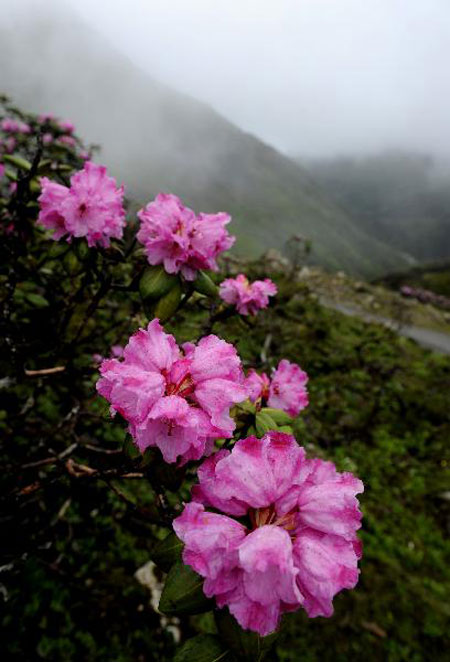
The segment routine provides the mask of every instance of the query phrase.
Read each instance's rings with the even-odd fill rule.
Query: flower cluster
[[[63,186],[44,177],[41,178],[42,193],[39,198],[40,208],[38,222],[47,229],[53,230],[53,239],[57,240],[65,235],[69,241],[74,237],[86,237],[89,246],[99,244],[105,247],[109,246],[110,238],[122,238],[125,221],[125,212],[123,208],[123,186],[117,189],[115,179],[107,175],[106,168],[88,161],[82,170],[71,177],[70,187]]]
[[[267,307],[269,302],[269,296],[273,296],[277,293],[277,289],[274,283],[270,279],[258,280],[251,283],[244,274],[240,274],[235,278],[229,278],[223,281],[220,285],[219,296],[227,303],[234,304],[241,315],[255,315],[259,310]]]
[[[429,290],[407,286],[401,286],[400,291],[404,297],[416,299],[422,303],[427,303],[446,309],[450,309],[450,298],[446,297],[447,296],[437,294]]]
[[[27,134],[31,133],[31,127],[27,123],[14,119],[10,118],[6,118],[1,121],[0,126],[1,130],[2,130],[6,133],[16,133]]]
[[[207,597],[215,597],[218,607],[227,606],[243,628],[253,630],[264,636],[275,630],[283,613],[303,607],[310,617],[329,616],[333,613],[332,599],[343,588],[353,588],[357,583],[359,572],[357,564],[361,554],[361,545],[356,535],[360,525],[361,515],[355,495],[363,491],[363,483],[350,473],[338,473],[333,464],[319,459],[307,460],[304,451],[292,436],[277,432],[270,432],[261,439],[253,437],[238,441],[231,452],[223,450],[204,461],[198,472],[199,484],[192,489],[193,502],[186,505],[181,516],[174,520],[174,531],[184,543],[183,560],[204,578],[204,591]],[[217,512],[207,512],[204,506],[214,508]]]
[[[160,449],[165,461],[173,463],[179,458],[181,462],[202,457],[211,450],[214,439],[232,436],[236,424],[229,414],[232,405],[243,401],[247,397],[240,360],[234,347],[214,335],[203,337],[197,345],[186,343],[180,350],[173,336],[165,333],[156,318],[145,329],[141,329],[131,337],[123,352],[123,362],[113,358],[103,361],[100,368],[101,378],[97,384],[97,391],[111,403],[113,410],[118,412],[128,421],[130,432],[141,452],[153,445]]]
[[[251,401],[263,405],[267,404],[270,407],[283,410],[290,416],[297,416],[308,404],[308,394],[306,386],[308,379],[308,375],[297,365],[283,359],[280,362],[277,368],[269,379],[266,373],[258,374],[255,370],[251,369],[248,373],[246,384],[248,395]]]
[[[221,212],[213,214],[201,213],[197,215],[190,209],[184,206],[176,195],[160,193],[155,199],[138,212],[140,227],[137,238],[144,246],[148,260],[151,265],[163,264],[166,271],[171,274],[180,272],[188,280],[194,280],[199,269],[217,270],[217,256],[232,246],[235,240],[233,236],[229,235],[225,227],[232,220],[228,214]]]

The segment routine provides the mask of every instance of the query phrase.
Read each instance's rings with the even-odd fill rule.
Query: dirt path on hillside
[[[348,304],[337,302],[321,297],[320,298],[321,304],[349,316],[356,316],[368,322],[380,323],[400,334],[414,340],[419,344],[429,349],[450,355],[450,335],[424,328],[415,326],[407,325],[397,328],[394,321],[378,315],[368,313]]]

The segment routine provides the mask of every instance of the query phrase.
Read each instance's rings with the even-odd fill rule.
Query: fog
[[[450,255],[450,144],[447,69],[450,58],[450,3],[446,0],[232,0],[225,2],[206,0],[41,0],[0,0],[0,91],[8,93],[21,108],[35,112],[52,112],[73,121],[81,138],[103,145],[97,157],[119,180],[127,183],[128,196],[139,205],[162,190],[175,192],[196,209],[231,211],[243,253],[283,245],[287,237],[299,232],[314,240],[318,261],[356,273],[398,269],[402,259],[440,259]]]
[[[170,85],[208,103],[236,124],[285,152],[311,157],[399,148],[442,154],[450,153],[450,95],[448,81],[448,64],[450,60],[450,2],[444,0],[173,0],[66,0],[88,21],[145,70]]]
[[[446,0],[275,0],[103,0],[14,0],[0,0],[2,25],[13,26],[17,20],[36,19],[66,5],[152,77],[207,103],[234,123],[285,153],[301,155],[306,158],[378,151],[388,148],[413,150],[443,155],[450,154],[448,64],[450,57],[450,3]]]

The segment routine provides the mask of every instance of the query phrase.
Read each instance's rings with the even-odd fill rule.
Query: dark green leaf
[[[139,289],[141,296],[144,301],[149,300],[155,301],[165,296],[168,292],[174,288],[178,279],[177,276],[167,273],[162,265],[147,267],[139,282]]]
[[[207,296],[212,297],[216,297],[218,294],[218,288],[209,276],[204,272],[200,270],[193,284],[196,291]]]
[[[217,627],[220,638],[229,648],[235,656],[240,662],[259,662],[264,659],[271,649],[276,640],[278,633],[276,632],[270,635],[263,637],[254,632],[243,630],[227,609],[222,609],[216,612],[215,617]]]
[[[159,605],[159,610],[163,613],[169,615],[181,615],[202,613],[211,609],[214,605],[213,601],[206,598],[203,592],[203,579],[189,567],[181,563],[176,563],[171,569],[167,577],[162,593]]]
[[[229,651],[215,636],[208,634],[200,634],[193,638],[188,640],[177,653],[174,658],[174,662],[231,662],[232,658]]]
[[[173,565],[178,562],[181,562],[181,554],[183,546],[182,541],[173,533],[169,533],[164,539],[156,543],[150,553],[150,559],[163,571],[168,572]]]
[[[180,282],[177,280],[174,287],[164,296],[160,298],[155,307],[154,312],[155,317],[159,318],[161,322],[167,321],[176,311],[180,303],[182,290]]]

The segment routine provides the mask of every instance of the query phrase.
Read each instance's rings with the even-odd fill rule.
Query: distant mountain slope
[[[392,246],[406,251],[422,262],[446,259],[450,258],[450,175],[447,164],[436,162],[426,155],[403,152],[390,151],[358,159],[346,158],[331,160],[321,160],[308,164],[317,180],[335,202],[343,207],[356,220],[363,231]]]
[[[299,232],[313,241],[313,259],[326,267],[367,276],[375,276],[406,266],[406,260],[399,252],[370,237],[354,225],[345,212],[329,200],[303,168],[253,137],[241,131],[207,106],[157,83],[137,68],[109,43],[74,16],[56,5],[49,16],[31,14],[33,21],[17,23],[13,31],[0,32],[0,90],[11,95],[18,104],[35,111],[52,111],[73,120],[79,132],[88,140],[102,145],[101,159],[119,179],[126,183],[129,196],[144,203],[160,190],[175,192],[196,209],[206,211],[227,210],[234,216],[233,230],[238,236],[237,251],[254,255],[270,247],[281,248],[288,237]]]

